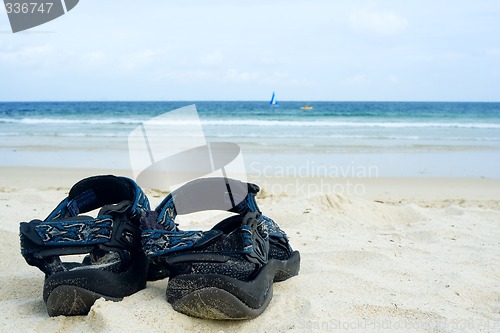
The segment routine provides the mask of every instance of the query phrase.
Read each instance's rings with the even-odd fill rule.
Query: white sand
[[[300,275],[274,285],[274,297],[266,311],[255,320],[230,322],[195,319],[174,311],[165,299],[166,279],[148,284],[147,288],[119,302],[98,300],[87,317],[48,317],[42,298],[43,275],[37,268],[27,265],[20,254],[18,230],[18,222],[44,217],[65,197],[70,186],[83,177],[93,175],[92,170],[57,170],[0,168],[0,243],[1,247],[0,274],[0,324],[3,332],[234,332],[330,332],[348,331],[371,332],[500,332],[500,180],[478,179],[351,179],[351,183],[363,185],[365,190],[360,197],[352,193],[314,193],[315,187],[299,186],[303,184],[322,184],[320,179],[261,179],[257,182],[264,186],[258,202],[265,214],[275,219],[288,234],[293,247],[301,252],[302,259]],[[147,191],[153,206],[160,202],[165,193]],[[346,179],[325,179],[330,184],[347,183]],[[289,194],[279,193],[287,184]],[[210,228],[206,222],[196,227]]]

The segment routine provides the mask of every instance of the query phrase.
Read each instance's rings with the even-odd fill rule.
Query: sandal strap
[[[86,178],[76,183],[70,190],[68,197],[61,201],[59,205],[53,210],[45,220],[55,220],[61,218],[78,216],[79,214],[91,211],[109,204],[114,204],[126,200],[131,201],[130,214],[131,217],[140,216],[146,211],[150,210],[149,202],[146,196],[138,185],[131,179],[124,177],[108,175],[103,175]]]
[[[261,213],[255,201],[255,196],[259,189],[257,185],[251,184],[228,178],[202,178],[190,182],[169,194],[160,204],[155,211],[157,215],[156,225],[148,224],[143,232],[142,239],[143,250],[149,258],[152,258],[175,252],[199,248],[223,234],[221,230],[213,229],[209,231],[182,231],[178,229],[175,220],[176,216],[196,212],[212,210],[222,210],[239,214],[242,222],[239,231],[243,240],[239,250],[232,249],[233,253],[239,253],[245,256],[251,261],[262,265],[266,263],[269,249],[269,239],[266,224],[266,220],[260,219]]]
[[[148,257],[155,257],[178,251],[191,249],[196,247],[218,237],[223,232],[199,231],[179,231],[157,230],[147,230],[142,233],[142,242],[143,250]]]
[[[255,201],[255,194],[260,190],[257,185],[243,182],[229,178],[216,177],[212,178],[204,178],[191,181],[170,193],[160,204],[156,209],[157,217],[156,223],[159,225],[153,228],[173,231],[177,230],[175,219],[177,215],[182,215],[197,212],[212,210],[219,210],[233,212],[239,214],[245,214],[249,212],[260,212]]]
[[[106,176],[97,176],[82,180],[73,186],[69,194],[44,221],[38,220],[20,223],[21,254],[29,264],[37,267],[49,275],[65,269],[59,258],[60,255],[85,254],[97,249],[118,252],[123,262],[129,251],[135,248],[140,249],[141,230],[140,226],[142,217],[147,215],[149,204],[146,196],[133,180],[124,177]],[[102,207],[96,218],[77,215]]]
[[[79,219],[75,218],[58,221],[50,221],[32,220],[30,223],[22,222],[20,228],[21,235],[23,235],[36,244],[42,246],[82,246],[99,244],[103,244],[107,242],[111,239],[113,226],[113,220],[111,215],[104,215],[96,218],[87,218],[83,217]],[[29,251],[24,246],[22,250]]]

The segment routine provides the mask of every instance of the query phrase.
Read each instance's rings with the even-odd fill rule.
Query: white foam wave
[[[24,118],[20,119],[6,118],[0,118],[0,123],[10,123],[14,124],[16,123],[20,124],[37,125],[37,124],[44,125],[72,124],[76,125],[83,124],[97,125],[110,124],[135,124],[139,125],[142,121],[137,119],[125,119],[127,118],[117,119],[108,118],[100,119],[72,119],[50,118]]]
[[[311,127],[334,128],[457,128],[500,129],[500,123],[472,122],[389,122],[384,122],[376,121],[372,122],[362,121],[323,121],[319,120],[311,121],[298,120],[236,119],[205,119],[200,122],[204,126],[242,126],[265,127]],[[0,118],[0,123],[4,123],[38,125],[62,125],[66,124],[83,125],[102,125],[123,124],[138,125],[144,122],[140,119],[126,118],[78,119],[46,118],[24,118],[20,119],[6,118]],[[155,119],[147,121],[148,126],[187,126],[198,125],[198,122],[179,119]]]
[[[211,120],[209,121],[204,121],[202,125],[251,126],[276,127],[328,127],[347,128],[351,127],[356,128],[411,128],[430,128],[434,127],[443,128],[473,128],[496,129],[500,129],[500,123],[466,123],[424,122],[363,122],[329,121],[298,121],[262,120]]]

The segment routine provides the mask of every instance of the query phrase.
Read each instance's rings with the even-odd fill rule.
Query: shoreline
[[[355,178],[359,177],[406,178],[481,178],[500,179],[500,151],[490,150],[461,151],[391,152],[382,150],[378,152],[350,152],[320,153],[313,152],[291,153],[285,146],[282,151],[268,152],[256,152],[241,150],[246,171],[248,175],[269,176],[322,177]],[[127,174],[131,172],[131,160],[127,150],[94,150],[8,151],[0,149],[0,168],[18,168],[75,170],[79,174],[81,169],[98,170],[102,172],[121,170]]]
[[[474,178],[468,177],[331,177],[316,176],[312,177],[303,176],[295,177],[279,175],[248,173],[247,180],[255,183],[261,187],[263,195],[309,197],[321,194],[335,194],[347,197],[357,197],[369,200],[389,202],[411,202],[467,200],[478,201],[500,201],[500,179],[481,177]],[[78,181],[84,178],[96,175],[109,174],[118,175],[133,178],[131,170],[123,169],[118,169],[60,168],[18,167],[0,167],[2,177],[1,190],[20,189],[45,189],[68,190]],[[148,190],[161,193],[167,193],[166,189],[157,188]]]

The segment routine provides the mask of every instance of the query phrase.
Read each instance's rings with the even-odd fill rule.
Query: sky
[[[206,100],[269,100],[274,90],[279,101],[500,101],[500,0],[422,0],[416,1],[394,0],[237,0],[185,0],[181,1],[159,0],[130,1],[116,0],[81,0],[76,7],[59,18],[24,32],[12,33],[6,11],[0,8],[0,101],[173,100],[193,101]]]

